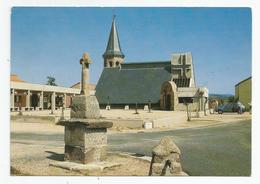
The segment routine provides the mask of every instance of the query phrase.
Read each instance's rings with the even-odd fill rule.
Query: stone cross
[[[181,55],[179,59],[179,63],[180,64],[176,65],[173,66],[174,70],[180,70],[181,72],[181,76],[179,77],[184,78],[190,78],[190,76],[187,76],[187,74],[186,70],[189,69],[190,71],[191,67],[191,64],[187,64],[186,58],[187,59],[185,55]]]
[[[89,89],[88,85],[89,87],[89,64],[91,64],[92,63],[89,57],[88,53],[84,53],[81,59],[80,60],[80,64],[82,65],[82,69],[81,86],[81,90],[80,94],[82,95],[89,96],[90,94]]]
[[[186,64],[186,59],[183,59],[182,64],[181,66],[180,64],[181,72],[181,73],[184,78],[188,78],[186,75],[186,69],[190,69],[191,67],[191,65],[190,64]]]

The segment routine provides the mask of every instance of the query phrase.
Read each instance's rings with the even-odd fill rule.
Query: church
[[[193,61],[191,52],[178,53],[174,53],[170,56],[168,61],[135,62],[127,63],[125,61],[125,56],[122,51],[120,44],[115,18],[113,19],[107,46],[104,55],[103,53],[104,63],[104,68],[96,87],[96,96],[102,109],[109,104],[113,108],[123,108],[126,106],[133,108],[137,105],[142,109],[145,105],[152,104],[152,109],[171,110],[185,110],[188,103],[191,110],[202,111],[208,108],[208,89],[205,87],[197,87],[195,77]]]

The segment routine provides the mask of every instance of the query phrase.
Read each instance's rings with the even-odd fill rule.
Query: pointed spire
[[[121,50],[120,43],[119,39],[116,25],[115,18],[116,17],[114,13],[113,18],[113,19],[110,33],[108,42],[106,50],[104,54],[103,53],[103,57],[110,56],[120,56],[124,58],[124,55]]]

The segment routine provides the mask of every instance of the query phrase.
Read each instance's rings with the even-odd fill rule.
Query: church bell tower
[[[121,50],[120,43],[118,35],[118,33],[115,21],[115,16],[114,14],[111,28],[108,42],[106,50],[104,54],[103,53],[104,63],[104,67],[109,68],[111,68],[120,67],[122,63],[123,65],[124,60],[124,56],[125,57]]]

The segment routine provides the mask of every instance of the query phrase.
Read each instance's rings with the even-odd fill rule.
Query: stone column
[[[51,98],[51,109],[53,113],[56,109],[56,94],[57,93],[53,92]]]
[[[84,53],[80,61],[81,66],[82,64],[82,69],[81,86],[81,93],[80,93],[81,95],[90,96],[89,89],[89,65],[91,62],[91,61],[87,53]]]
[[[26,108],[30,108],[31,105],[30,102],[31,93],[29,89],[26,93]]]
[[[14,89],[11,89],[11,93],[10,96],[11,94],[10,99],[10,107],[13,108],[14,108],[14,105],[15,93]]]
[[[64,93],[63,98],[63,107],[66,108],[66,101],[67,101],[66,97],[67,97],[66,93]]]
[[[113,61],[113,67],[116,67],[116,63],[117,62]]]
[[[42,90],[39,94],[38,92],[39,101],[38,105],[40,109],[41,108],[43,111],[43,92]]]

